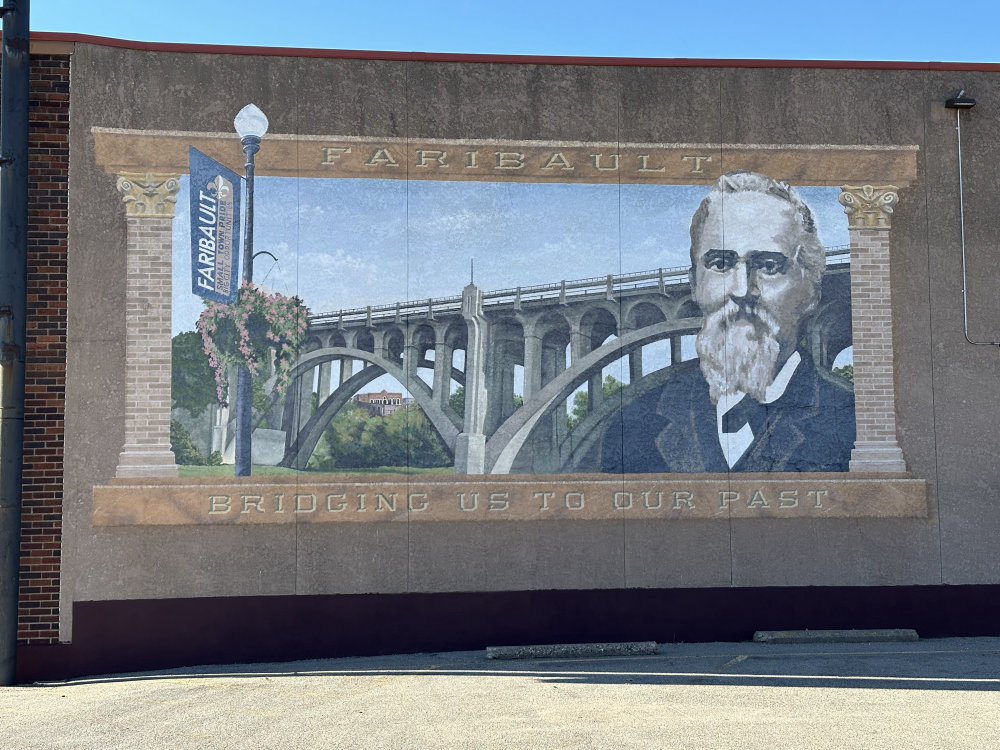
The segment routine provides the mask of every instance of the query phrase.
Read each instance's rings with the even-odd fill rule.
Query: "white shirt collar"
[[[731,394],[723,395],[716,405],[717,415],[717,432],[723,453],[730,468],[735,465],[753,442],[755,437],[748,423],[735,433],[723,433],[723,416],[746,396],[745,392],[738,391]],[[785,363],[772,382],[765,390],[765,397],[763,403],[772,403],[783,395],[791,378],[801,361],[801,355],[795,350]]]

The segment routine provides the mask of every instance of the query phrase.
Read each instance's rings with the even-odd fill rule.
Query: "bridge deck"
[[[554,283],[506,288],[483,293],[483,310],[516,308],[521,305],[552,301],[566,302],[587,300],[602,296],[612,298],[656,290],[664,292],[669,288],[679,288],[689,284],[689,267],[674,267],[572,280],[563,280]],[[309,317],[309,328],[333,328],[391,322],[400,322],[409,317],[427,318],[444,315],[460,315],[462,295],[405,301],[315,314]],[[826,248],[828,270],[839,270],[849,266],[849,245]]]

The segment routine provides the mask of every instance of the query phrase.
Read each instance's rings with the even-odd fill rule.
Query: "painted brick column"
[[[896,433],[892,312],[890,278],[890,233],[893,208],[898,201],[897,187],[893,186],[856,186],[844,185],[839,199],[849,218],[851,265],[851,290],[855,405],[857,429],[856,440],[849,464],[850,472],[906,472],[906,466]]]
[[[171,338],[172,222],[179,183],[177,174],[125,173],[119,175],[117,186],[125,203],[127,215],[126,365],[126,399],[125,442],[116,472],[116,477],[177,476],[178,472],[170,445],[171,385]]]

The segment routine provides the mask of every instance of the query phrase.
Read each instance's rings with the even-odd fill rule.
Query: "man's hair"
[[[812,212],[789,184],[764,175],[743,170],[736,170],[724,174],[717,180],[692,217],[690,228],[692,263],[696,263],[694,250],[711,210],[728,194],[745,193],[758,193],[772,196],[787,203],[793,209],[801,230],[801,239],[793,257],[803,270],[805,277],[811,281],[818,293],[826,263],[825,250],[819,240]]]

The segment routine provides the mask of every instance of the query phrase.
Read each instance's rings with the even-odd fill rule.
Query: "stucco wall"
[[[997,351],[964,341],[955,116],[942,102],[963,87],[980,105],[962,119],[971,336],[985,340],[1000,338],[1000,310],[991,289],[992,253],[999,239],[994,216],[997,122],[989,108],[1000,99],[1000,73],[991,71],[570,65],[322,59],[135,51],[77,43],[73,59],[70,192],[69,305],[66,459],[61,637],[71,639],[70,603],[80,601],[255,595],[628,588],[803,586],[865,586],[1000,583],[1000,508],[995,491]],[[381,137],[651,143],[917,146],[916,180],[901,189],[892,219],[890,252],[897,435],[910,476],[927,481],[927,517],[586,520],[225,526],[93,526],[93,488],[113,478],[125,435],[126,219],[114,177],[97,164],[92,126],[155,131],[227,132],[234,114],[250,100],[270,115],[272,133]]]

